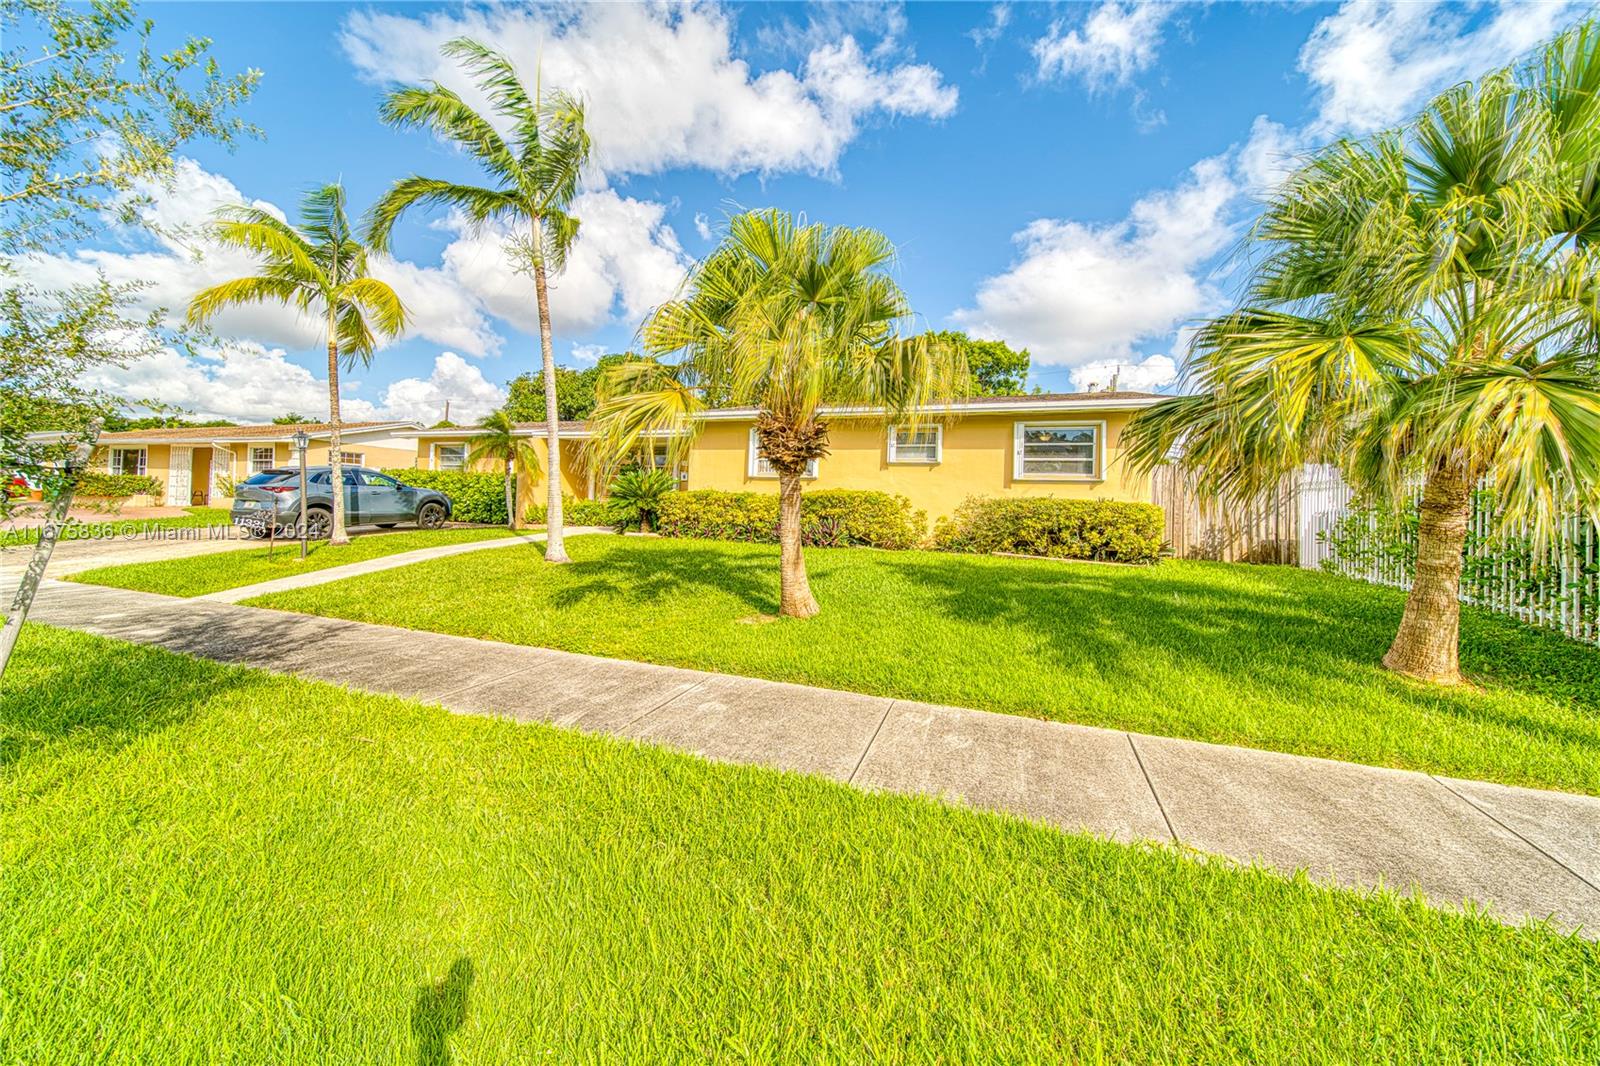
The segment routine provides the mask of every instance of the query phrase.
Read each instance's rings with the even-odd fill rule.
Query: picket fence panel
[[[1176,466],[1157,469],[1153,485],[1155,502],[1166,511],[1166,537],[1177,557],[1235,562],[1277,563],[1333,572],[1390,587],[1410,588],[1407,555],[1414,557],[1414,545],[1406,544],[1401,552],[1374,551],[1365,563],[1335,554],[1328,535],[1343,522],[1362,520],[1356,495],[1332,465],[1311,465],[1289,474],[1266,499],[1249,504],[1203,500],[1193,489],[1192,481]],[[1486,507],[1474,507],[1460,593],[1461,601],[1568,635],[1575,640],[1600,645],[1600,525],[1574,512],[1560,517],[1556,534],[1536,553],[1521,528],[1494,534],[1494,516]],[[1370,514],[1365,517],[1374,545],[1390,541]]]

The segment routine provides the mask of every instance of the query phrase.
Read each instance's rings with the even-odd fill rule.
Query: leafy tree
[[[138,199],[130,194],[143,182],[166,180],[172,174],[176,149],[193,140],[212,140],[226,145],[258,131],[230,113],[252,93],[261,75],[257,70],[226,76],[209,53],[210,40],[192,37],[174,50],[160,53],[153,48],[153,22],[137,19],[130,0],[100,0],[92,5],[70,4],[62,0],[0,0],[0,36],[9,42],[0,53],[0,169],[6,176],[0,195],[0,250],[13,254],[90,233],[102,211],[115,200],[128,220],[135,222]]]
[[[397,337],[405,327],[406,312],[397,295],[386,283],[368,276],[367,251],[352,232],[346,213],[344,188],[336,183],[313,190],[303,201],[298,229],[259,208],[242,205],[223,209],[211,229],[211,238],[222,246],[253,253],[261,262],[261,274],[221,283],[194,295],[189,310],[190,322],[204,323],[228,306],[256,303],[276,303],[326,323],[333,509],[330,539],[333,544],[347,543],[342,486],[339,362],[370,364],[380,336]]]
[[[278,425],[286,425],[307,424],[313,422],[313,418],[292,411],[274,418],[271,424]]]
[[[453,91],[437,83],[395,90],[384,100],[381,113],[386,123],[424,128],[459,145],[487,170],[494,184],[487,188],[413,175],[399,181],[375,204],[368,223],[369,238],[375,249],[387,250],[394,224],[406,211],[419,204],[460,210],[476,227],[499,222],[511,230],[509,246],[520,265],[532,275],[538,312],[545,409],[559,411],[546,273],[561,270],[578,233],[579,221],[567,211],[591,151],[582,104],[560,91],[543,96],[537,85],[530,96],[508,57],[467,38],[459,38],[445,45],[445,54],[461,61],[490,102],[501,128],[480,114]],[[548,482],[546,560],[557,564],[569,561],[564,548],[558,425],[550,419],[546,439],[548,460],[553,472]],[[510,129],[509,140],[499,129]]]
[[[954,347],[963,356],[973,380],[973,390],[976,395],[991,396],[1021,395],[1027,393],[1026,383],[1032,357],[1027,349],[1017,351],[1001,340],[975,340],[962,331],[936,331],[925,334],[929,343]]]
[[[558,420],[567,421],[583,421],[591,415],[596,405],[596,393],[600,379],[608,368],[634,356],[627,354],[609,354],[599,358],[595,365],[580,370],[558,366],[555,370]],[[543,372],[531,375],[523,373],[508,383],[508,400],[505,408],[515,422],[536,423],[545,421],[545,394]]]
[[[1488,482],[1500,526],[1548,534],[1566,491],[1591,515],[1600,515],[1600,385],[1597,300],[1600,226],[1600,33],[1592,22],[1557,38],[1532,63],[1497,71],[1441,94],[1407,127],[1358,142],[1339,141],[1309,161],[1268,203],[1251,241],[1253,272],[1242,307],[1202,328],[1188,356],[1187,374],[1206,391],[1166,401],[1132,422],[1124,436],[1140,466],[1152,467],[1176,446],[1206,492],[1237,498],[1253,498],[1303,462],[1334,462],[1369,499],[1396,509],[1422,484],[1415,577],[1396,636],[1383,661],[1393,671],[1444,683],[1459,682],[1458,637],[1462,552],[1476,483]]]
[[[808,224],[776,209],[736,215],[721,245],[693,270],[684,295],[660,306],[642,329],[648,359],[617,363],[605,374],[591,438],[602,468],[639,450],[650,431],[670,433],[670,465],[676,466],[705,423],[696,417],[712,399],[757,407],[756,431],[760,453],[778,475],[782,615],[807,618],[818,612],[804,565],[800,525],[802,484],[809,463],[829,453],[829,422],[820,415],[825,404],[846,404],[866,409],[860,417],[881,423],[915,419],[923,405],[958,398],[969,381],[957,351],[921,338],[903,339],[896,330],[912,313],[905,296],[886,269],[895,251],[886,237],[871,229]]]
[[[487,460],[502,462],[504,467],[504,486],[508,526],[514,529],[518,523],[515,486],[518,472],[525,473],[535,479],[541,474],[541,468],[538,455],[527,437],[517,435],[514,423],[503,410],[494,412],[482,419],[478,426],[480,434],[474,437],[467,458],[468,466]]]

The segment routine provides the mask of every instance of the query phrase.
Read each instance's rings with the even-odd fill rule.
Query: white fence
[[[1600,525],[1573,513],[1560,518],[1556,533],[1537,551],[1524,530],[1515,529],[1496,535],[1488,507],[1475,507],[1470,524],[1460,592],[1460,600],[1593,644],[1600,644]],[[1300,567],[1329,570],[1366,581],[1409,589],[1415,550],[1414,538],[1378,526],[1377,518],[1355,510],[1354,494],[1333,467],[1305,467],[1298,480],[1298,558]],[[1329,538],[1337,531],[1342,541],[1360,540],[1363,526],[1366,534],[1360,550],[1338,554]]]

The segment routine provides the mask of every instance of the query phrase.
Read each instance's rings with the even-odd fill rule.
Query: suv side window
[[[315,485],[328,485],[330,482],[330,473],[323,471],[311,475],[309,479],[310,484]]]
[[[399,489],[399,482],[388,476],[368,471],[361,471],[362,481],[367,485],[375,487]]]

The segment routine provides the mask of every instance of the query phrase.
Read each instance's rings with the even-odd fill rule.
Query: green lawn
[[[298,541],[279,541],[275,548],[262,547],[191,557],[99,568],[67,576],[66,580],[189,597],[426,547],[508,537],[513,535],[508,529],[492,527],[355,534],[348,545],[334,547],[325,542],[311,542],[306,559],[300,559]]]
[[[1438,911],[1385,895],[1333,891],[1156,847],[1129,847],[913,798],[867,795],[823,780],[738,767],[538,725],[454,716],[438,708],[181,657],[164,651],[36,626],[28,628],[0,699],[0,1062],[277,1063],[667,1061],[1595,1061],[1600,1054],[1600,948],[1589,942]]]
[[[807,551],[813,585],[824,612],[814,620],[762,622],[777,607],[777,548],[729,543],[581,536],[571,540],[572,566],[548,567],[532,553],[491,553],[441,561],[249,601],[292,610],[1175,736],[1600,794],[1600,651],[1472,609],[1463,622],[1463,660],[1476,685],[1452,692],[1387,675],[1378,665],[1401,615],[1403,596],[1392,590],[1293,568],[1174,562],[1146,568],[847,549]]]
[[[99,537],[112,537],[165,529],[181,529],[231,525],[231,510],[223,508],[187,507],[187,515],[155,519],[134,519],[122,520],[109,515],[104,521],[86,522],[71,521],[62,529],[61,540],[92,539]],[[40,534],[36,527],[0,531],[0,547],[6,547],[37,543]]]

